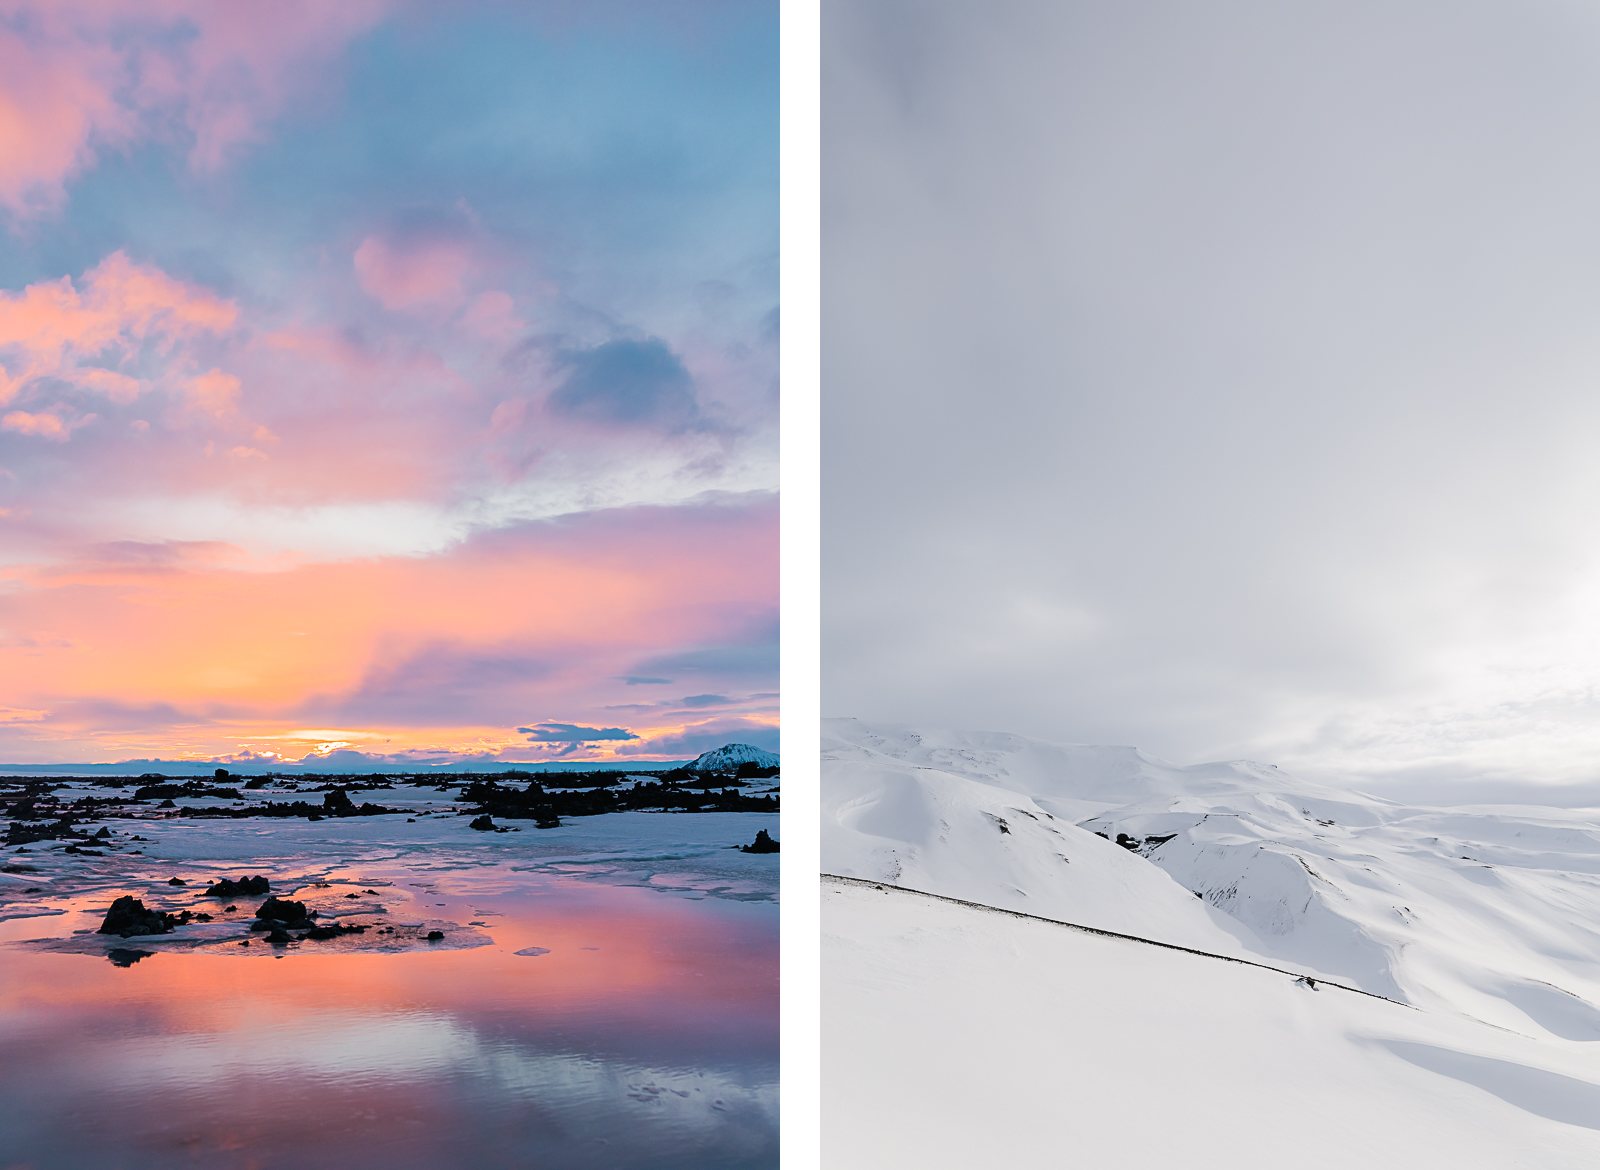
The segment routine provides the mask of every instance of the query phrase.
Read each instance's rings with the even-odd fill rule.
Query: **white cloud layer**
[[[1129,742],[1181,759],[1245,756],[1365,777],[1583,779],[1600,772],[1595,689],[1600,676],[1600,547],[1592,520],[1600,491],[1600,334],[1593,325],[1600,300],[1600,151],[1589,113],[1600,105],[1600,12],[1566,4],[1138,5],[1006,1],[998,4],[831,4],[824,27],[824,435],[825,707],[831,713],[997,727],[1051,738]]]

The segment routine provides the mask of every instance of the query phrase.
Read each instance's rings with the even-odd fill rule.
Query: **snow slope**
[[[1158,1164],[1213,1170],[1450,1167],[1454,1170],[1586,1170],[1600,1164],[1600,1088],[1591,1049],[1577,1044],[1551,1045],[1454,1015],[1429,1013],[1325,987],[1310,991],[1287,976],[894,893],[826,884],[823,905],[823,1164],[831,1170],[874,1170]]]
[[[1364,1001],[1292,1040],[1332,1067],[1372,1065],[1373,1086],[1424,1075],[1436,1094],[1488,1078],[1545,1132],[1588,1110],[1600,1123],[1594,1041],[1600,1039],[1600,830],[1593,811],[1527,807],[1419,808],[1312,784],[1260,763],[1173,766],[1128,748],[1051,745],[1014,736],[926,731],[837,720],[824,727],[823,869],[1338,979],[1420,1011],[1325,988],[1315,1003]],[[1173,1051],[1266,1044],[1271,1032],[1163,1018],[1167,1043],[1149,1035],[1151,1004],[1130,994],[1076,1001],[1059,962],[1101,964],[1140,979],[1177,961],[1170,953],[1107,940],[1036,943],[1037,932],[1061,929],[996,916],[979,927],[979,944],[934,937],[983,912],[937,904],[907,911],[904,894],[833,892],[824,915],[826,996],[847,1019],[860,1012],[877,1020],[858,1033],[830,1022],[831,1047],[859,1058],[916,1018],[900,988],[940,987],[992,1005],[1010,1020],[1024,1003],[1049,1024],[1002,1030],[1021,1051],[1064,1075],[1077,1068],[1085,1016],[1109,1019],[1163,1054],[1137,1079],[1105,1091],[1140,1095],[1151,1078],[1178,1093],[1166,1061]],[[1252,1019],[1256,984],[1295,986],[1290,978],[1181,955],[1219,983],[1214,1009]],[[912,1062],[910,1080],[937,1095],[933,1069]],[[1507,1166],[1600,1164],[1536,1160],[1459,1163]],[[971,953],[972,944],[994,949],[996,964]],[[935,1020],[947,1005],[937,1000],[923,1005]],[[1424,1022],[1395,1032],[1394,1017]],[[908,913],[925,924],[907,934]],[[1234,1089],[1254,1092],[1249,1076]]]

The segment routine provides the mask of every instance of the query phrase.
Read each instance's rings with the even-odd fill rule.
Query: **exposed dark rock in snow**
[[[311,928],[312,924],[312,917],[304,903],[300,901],[268,897],[256,911],[256,921],[252,926],[253,930],[274,929],[274,924],[293,929]]]
[[[206,896],[221,897],[258,896],[270,893],[270,881],[264,876],[252,875],[236,880],[229,878],[220,878],[205,890]]]
[[[314,941],[323,941],[339,937],[343,935],[364,933],[369,927],[365,924],[345,924],[336,922],[331,924],[314,926],[305,933],[304,938]]]
[[[97,933],[114,934],[124,937],[170,933],[182,918],[167,913],[148,909],[141,900],[130,895],[125,895],[116,899],[108,910]]]
[[[752,844],[740,846],[741,852],[760,854],[778,853],[780,849],[780,844],[771,838],[767,831],[763,829],[758,831]]]

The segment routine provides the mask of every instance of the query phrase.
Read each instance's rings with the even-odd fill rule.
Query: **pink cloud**
[[[495,289],[480,294],[471,302],[461,316],[461,323],[472,333],[487,340],[505,343],[511,342],[527,330],[527,324],[517,315],[514,301],[509,294]]]
[[[125,63],[110,47],[39,40],[0,25],[0,205],[22,216],[56,209],[62,201],[66,180],[90,164],[97,148],[126,142],[133,127],[129,112],[114,99],[113,91],[125,73]],[[5,5],[0,13],[11,12],[17,6]]]
[[[189,380],[185,385],[191,405],[198,411],[217,418],[225,417],[236,410],[241,387],[240,378],[214,368]]]
[[[116,402],[128,402],[138,395],[142,385],[129,375],[96,364],[103,360],[127,360],[150,342],[169,357],[181,342],[196,335],[222,333],[234,328],[238,307],[208,291],[182,282],[152,266],[137,264],[120,250],[108,256],[75,283],[71,277],[31,284],[15,294],[0,290],[0,404],[23,398],[33,384],[48,377],[64,380]]]
[[[74,370],[68,379],[75,384],[99,394],[111,401],[119,403],[128,403],[135,400],[143,388],[139,380],[118,372],[98,367]]]
[[[354,253],[354,266],[361,288],[387,309],[401,311],[425,309],[453,309],[464,300],[466,283],[475,267],[470,250],[462,241],[452,239],[395,237],[372,235],[363,240]]]
[[[390,6],[386,0],[341,0],[336,5],[315,0],[277,0],[271,5],[219,4],[203,0],[168,0],[160,6],[168,17],[194,29],[194,37],[177,56],[178,70],[148,75],[142,95],[155,104],[178,106],[194,138],[189,161],[196,170],[207,171],[221,167],[236,148],[260,137],[266,123],[304,89],[326,82],[327,66],[352,41],[374,26]]]
[[[0,418],[0,428],[14,433],[60,441],[65,441],[70,435],[72,428],[60,415],[49,412],[32,413],[24,411],[12,411]]]
[[[191,168],[201,173],[216,170],[240,147],[261,137],[270,121],[294,100],[328,86],[330,63],[384,14],[388,0],[342,0],[338,4],[299,0],[278,0],[273,5],[212,3],[207,0],[144,0],[140,4],[114,5],[97,0],[0,0],[0,133],[0,207],[21,218],[59,209],[67,183],[106,151],[170,135],[176,125],[184,128]]]

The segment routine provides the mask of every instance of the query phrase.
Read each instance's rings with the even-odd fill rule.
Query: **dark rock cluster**
[[[212,786],[199,778],[184,782],[160,782],[142,785],[134,793],[134,800],[215,797],[229,799],[238,799],[240,794],[237,788]]]
[[[240,879],[220,878],[205,890],[206,896],[221,897],[258,896],[270,893],[270,881],[264,876],[247,876]]]
[[[168,933],[193,915],[175,915],[147,908],[141,900],[130,895],[125,895],[116,899],[108,910],[97,933],[114,934],[124,938],[135,936]]]
[[[309,912],[303,901],[284,899],[273,896],[268,898],[256,909],[256,920],[251,929],[256,930],[266,930],[274,923],[293,929],[309,929],[313,924],[314,912]]]
[[[344,788],[336,788],[325,793],[321,805],[299,800],[289,802],[275,801],[257,805],[206,808],[186,806],[181,810],[184,815],[200,818],[301,817],[313,821],[331,818],[395,814],[403,811],[369,802],[356,804]]]
[[[767,831],[763,829],[758,831],[752,843],[747,845],[739,846],[742,852],[757,854],[767,854],[780,852],[780,843],[772,839]]]
[[[741,791],[744,783],[736,779],[702,776],[681,769],[661,774],[660,779],[621,786],[615,772],[587,775],[566,773],[514,786],[503,782],[500,777],[480,777],[467,784],[460,797],[475,813],[505,820],[533,820],[538,828],[558,828],[565,817],[598,815],[619,811],[650,810],[691,812],[778,811],[777,796],[770,794],[757,795]]]

